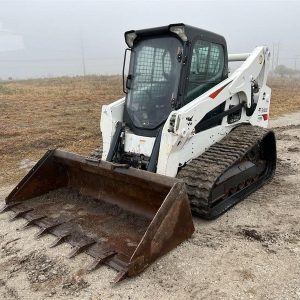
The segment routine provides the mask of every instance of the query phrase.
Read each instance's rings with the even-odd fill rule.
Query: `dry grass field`
[[[14,183],[25,175],[26,170],[19,169],[21,160],[27,159],[37,161],[48,148],[59,148],[85,155],[100,144],[99,121],[101,106],[122,96],[122,81],[120,76],[88,76],[86,77],[72,77],[4,82],[0,83],[0,162],[1,166],[0,183]],[[277,79],[270,82],[272,89],[271,118],[293,111],[300,110],[300,81],[282,80]]]
[[[272,118],[291,112],[300,111],[300,80],[280,79],[272,79],[268,84],[272,89],[272,93],[270,113],[270,117]]]
[[[18,170],[19,164],[23,159],[38,160],[48,148],[60,148],[86,155],[100,143],[99,122],[101,106],[119,98],[122,94],[121,89],[121,76],[89,76],[84,78],[80,77],[33,80],[0,83],[0,161],[1,165],[0,182],[7,182],[12,183],[23,176],[27,171]]]

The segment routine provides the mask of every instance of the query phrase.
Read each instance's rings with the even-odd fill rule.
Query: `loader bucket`
[[[82,156],[58,150],[49,150],[6,198],[3,211],[10,209],[15,212],[13,219],[20,217],[26,218],[27,222],[24,227],[34,225],[40,227],[37,237],[49,232],[58,238],[51,246],[55,246],[63,242],[69,242],[73,247],[70,258],[84,251],[95,259],[88,270],[95,269],[103,263],[119,271],[115,281],[119,281],[127,276],[134,276],[141,272],[158,257],[166,253],[191,236],[194,230],[192,218],[184,183],[176,179],[103,161],[91,161]]]

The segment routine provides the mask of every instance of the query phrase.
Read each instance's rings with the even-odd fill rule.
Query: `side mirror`
[[[127,94],[128,93],[128,89],[130,89],[132,77],[133,76],[129,74],[127,75],[126,84],[125,81],[125,72],[127,53],[128,51],[132,51],[130,50],[132,49],[129,48],[125,49],[123,65],[122,75],[123,79],[123,92]]]

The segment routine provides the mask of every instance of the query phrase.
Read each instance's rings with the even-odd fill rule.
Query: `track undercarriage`
[[[272,131],[249,125],[241,125],[230,132],[224,139],[210,147],[207,151],[197,158],[192,160],[179,171],[177,177],[183,180],[186,184],[188,194],[192,211],[194,214],[207,219],[212,219],[216,218],[248,195],[256,190],[272,178],[274,174],[276,166],[276,149],[274,133]]]

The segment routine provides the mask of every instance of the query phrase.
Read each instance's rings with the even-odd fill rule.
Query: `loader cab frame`
[[[228,60],[226,40],[221,35],[180,23],[167,26],[141,30],[125,32],[125,40],[128,47],[125,51],[123,69],[123,88],[126,95],[124,114],[124,122],[134,134],[153,137],[157,136],[171,112],[184,106],[223,80],[228,77]],[[124,71],[128,51],[131,52],[128,72],[126,81]]]

